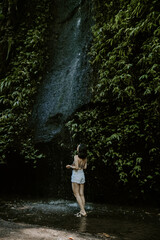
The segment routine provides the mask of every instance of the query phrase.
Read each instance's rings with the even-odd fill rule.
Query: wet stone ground
[[[156,208],[128,207],[123,206],[107,205],[87,203],[86,208],[88,214],[87,217],[77,217],[73,215],[79,211],[77,204],[73,201],[61,200],[31,201],[27,200],[8,200],[0,199],[0,239],[11,240],[23,239],[48,240],[80,239],[105,239],[128,240],[160,240],[160,209]]]

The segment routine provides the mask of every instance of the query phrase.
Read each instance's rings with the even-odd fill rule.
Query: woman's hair
[[[87,146],[84,144],[79,144],[78,157],[82,159],[85,159],[87,156]]]

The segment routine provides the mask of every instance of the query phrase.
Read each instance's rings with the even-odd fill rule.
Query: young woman
[[[74,157],[74,161],[72,165],[66,165],[66,168],[69,169],[71,168],[72,170],[71,183],[72,181],[72,189],[78,203],[80,207],[80,211],[81,212],[77,213],[77,217],[86,216],[87,216],[85,209],[85,204],[84,189],[85,177],[84,172],[83,170],[87,168],[87,148],[85,144],[79,144],[77,148],[78,155],[75,155]]]

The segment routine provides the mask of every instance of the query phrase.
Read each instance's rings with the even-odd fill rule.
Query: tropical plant
[[[31,115],[32,108],[37,90],[42,78],[43,71],[47,60],[45,42],[47,38],[47,34],[48,24],[50,20],[49,8],[50,6],[50,1],[45,0],[41,1],[37,1],[35,5],[34,13],[31,14],[27,8],[26,17],[22,22],[18,24],[17,29],[14,29],[14,24],[10,23],[10,25],[2,29],[3,35],[8,45],[8,47],[6,59],[10,59],[6,74],[0,81],[0,123],[1,127],[0,131],[1,135],[0,144],[0,159],[2,162],[6,162],[7,156],[15,152],[24,157],[27,161],[31,160],[35,161],[43,156],[35,147],[33,141],[33,134],[29,126],[28,122]],[[9,6],[17,3],[17,1],[8,1]],[[8,19],[8,12],[6,15],[6,19]]]
[[[160,148],[159,144],[160,140],[160,107],[159,103],[160,97],[160,73],[159,69],[160,55],[160,15],[158,10],[160,5],[158,0],[148,1],[134,0],[120,1],[94,0],[94,19],[95,23],[92,29],[93,35],[93,42],[90,50],[91,62],[95,75],[92,88],[93,94],[92,102],[87,110],[77,112],[72,120],[66,124],[70,131],[73,138],[77,141],[87,141],[90,151],[90,163],[94,169],[98,166],[99,162],[103,162],[104,167],[114,169],[120,181],[127,185],[133,183],[137,187],[139,192],[144,193],[147,191],[159,191],[158,183],[160,176],[160,160],[159,156]]]

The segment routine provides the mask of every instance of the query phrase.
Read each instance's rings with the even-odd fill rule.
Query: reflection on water
[[[81,217],[79,223],[78,231],[81,232],[86,232],[86,231],[87,217]]]
[[[100,237],[105,237],[105,239],[109,235],[110,239],[125,240],[160,240],[160,213],[159,209],[145,208],[126,207],[110,205],[106,205],[87,203],[86,207],[87,213],[87,217],[80,217],[78,218],[73,215],[79,211],[78,206],[76,202],[63,200],[39,201],[4,201],[0,200],[0,218],[16,222],[22,222],[57,228],[60,229],[65,229],[71,231],[75,231],[81,233],[88,233],[93,234]]]

